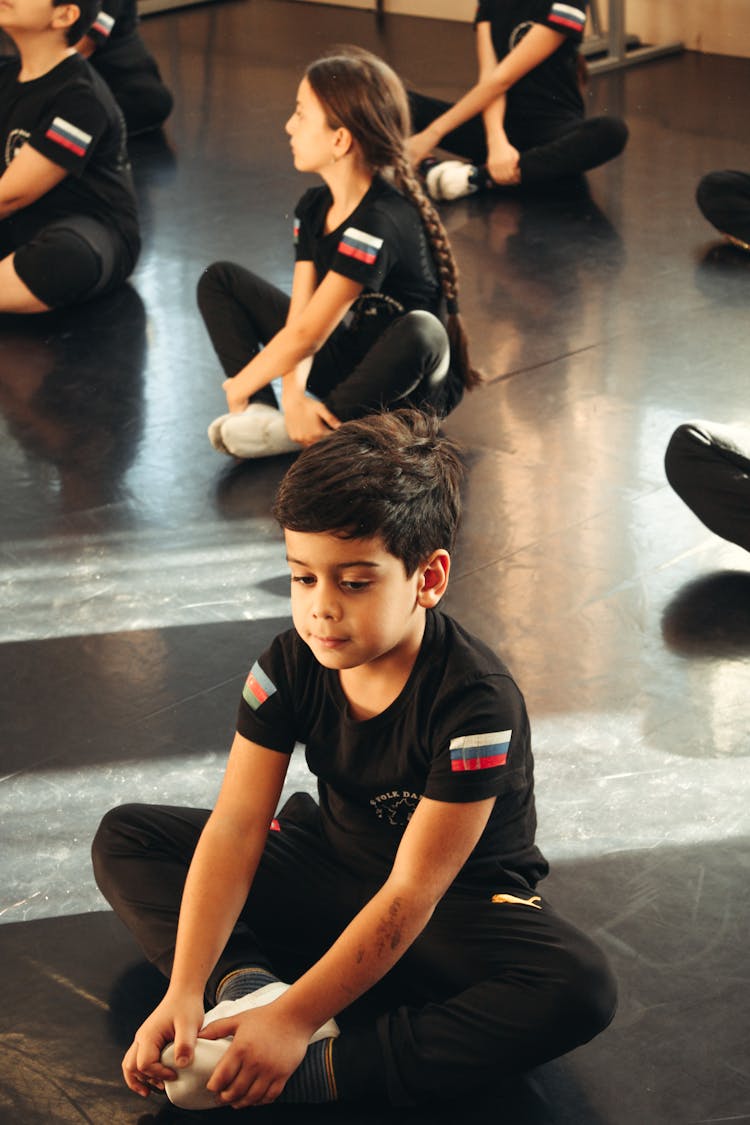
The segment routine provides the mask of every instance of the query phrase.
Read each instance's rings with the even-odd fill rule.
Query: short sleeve
[[[312,261],[314,257],[313,212],[315,208],[315,204],[320,195],[320,189],[310,189],[300,199],[295,209],[293,225],[293,235],[295,251],[295,261]]]
[[[345,227],[342,231],[330,266],[331,270],[351,280],[362,284],[364,288],[377,292],[399,256],[395,232],[386,215],[381,211],[374,209],[357,217],[356,223]]]
[[[266,748],[291,754],[296,741],[293,706],[288,696],[287,686],[288,676],[281,639],[277,638],[266,652],[253,664],[244,685],[238,711],[237,732],[251,741]]]
[[[55,106],[43,116],[27,141],[36,151],[75,176],[80,176],[89,162],[97,144],[108,127],[108,120],[106,110],[93,93],[82,88],[63,91],[55,102]]]
[[[427,798],[458,803],[480,800],[526,787],[531,779],[530,741],[528,720],[520,691],[509,676],[498,674],[483,677],[464,686],[460,692],[452,695],[443,711],[444,718],[435,726],[433,760],[424,791]]]
[[[474,21],[475,25],[484,22],[489,22],[491,18],[490,8],[488,0],[480,0],[477,9]]]
[[[119,17],[122,5],[121,0],[105,0],[105,3],[97,15],[87,34],[89,38],[93,40],[97,48],[101,46],[108,41],[113,32],[115,24]]]
[[[569,0],[565,3],[555,0],[551,3],[547,16],[538,21],[565,35],[578,43],[582,41],[586,20],[586,0]]]

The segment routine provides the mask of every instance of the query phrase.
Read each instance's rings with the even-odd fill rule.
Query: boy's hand
[[[490,148],[486,165],[489,175],[496,184],[507,185],[520,183],[520,152],[506,140],[504,144],[495,145]]]
[[[306,396],[289,394],[284,396],[283,401],[286,428],[290,438],[304,446],[312,445],[321,438],[328,435],[332,429],[339,428],[340,422],[323,403]]]
[[[288,1017],[274,1011],[274,1003],[264,1007],[250,1010],[230,1018],[213,1022],[200,1032],[200,1038],[215,1039],[234,1036],[233,1042],[207,1082],[208,1089],[219,1095],[223,1103],[236,1109],[254,1105],[270,1104],[279,1096],[291,1074],[301,1064],[307,1049],[311,1033],[308,1027],[295,1026]]]
[[[161,1003],[140,1027],[122,1062],[123,1076],[128,1087],[145,1098],[153,1087],[163,1089],[164,1079],[173,1079],[177,1077],[175,1072],[160,1062],[161,1051],[171,1042],[175,1042],[175,1054],[179,1066],[187,1066],[192,1061],[194,1044],[204,1016],[203,1004],[201,998],[170,997],[168,992]]]

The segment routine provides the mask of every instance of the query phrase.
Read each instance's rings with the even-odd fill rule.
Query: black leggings
[[[732,429],[712,422],[694,421],[679,426],[672,435],[665,456],[665,469],[669,483],[700,520],[714,533],[750,551],[750,431],[741,435]]]
[[[106,81],[123,113],[128,133],[132,135],[159,127],[165,120],[173,108],[173,97],[162,80],[157,63],[148,52],[139,34],[135,33],[122,42],[96,50],[89,61]]]
[[[587,119],[571,115],[563,118],[537,121],[530,117],[514,125],[510,119],[506,120],[508,140],[520,153],[521,184],[533,184],[577,176],[618,156],[624,148],[628,137],[627,127],[622,120],[614,117],[600,116]],[[487,160],[486,136],[482,117],[476,116],[446,135],[440,143],[440,147],[481,167]],[[451,107],[451,103],[410,91],[409,95],[414,131],[420,132]]]
[[[396,965],[370,992],[337,1017],[343,1032],[334,1045],[334,1069],[339,1095],[345,1100],[386,1097],[395,1104],[411,1104],[442,1096],[461,1096],[554,1058],[589,1040],[610,1022],[615,1008],[616,986],[599,949],[583,934],[556,915],[541,897],[515,883],[478,890],[448,893],[438,905],[427,927]],[[343,863],[321,834],[318,806],[308,794],[295,794],[278,816],[279,831],[271,831],[245,907],[208,983],[206,1002],[213,1005],[217,983],[233,969],[263,964],[291,983],[321,957],[383,882],[370,872],[355,872]],[[166,977],[171,971],[178,914],[187,869],[208,811],[143,805],[128,805],[111,810],[103,820],[93,844],[94,871],[100,889],[148,957]]]
[[[696,194],[697,203],[704,216],[722,233],[730,235],[750,245],[750,173],[728,170],[712,172],[703,177],[699,183]]]
[[[374,338],[366,331],[339,326],[314,358],[307,384],[308,390],[322,400],[339,420],[345,421],[378,411],[403,406],[430,407],[442,416],[449,412],[461,398],[461,385],[450,369],[450,350],[446,330],[436,316],[422,309],[398,316]],[[285,324],[291,299],[287,294],[245,268],[229,262],[218,262],[207,268],[198,282],[198,305],[225,375],[232,378]],[[252,401],[278,407],[274,389],[268,384],[253,396]]]

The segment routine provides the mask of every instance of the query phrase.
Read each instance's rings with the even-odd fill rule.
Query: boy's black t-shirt
[[[529,725],[522,695],[504,664],[493,652],[447,616],[436,610],[428,612],[422,646],[408,681],[399,696],[382,714],[362,722],[350,718],[337,671],[323,668],[293,629],[279,636],[253,666],[242,695],[237,728],[242,736],[267,748],[290,755],[296,743],[304,743],[307,762],[317,781],[325,836],[347,865],[367,878],[385,879],[407,824],[421,796],[453,804],[497,797],[489,823],[454,886],[492,886],[520,878],[532,887],[547,873],[547,864],[534,842],[536,823]]]
[[[122,114],[106,84],[85,59],[75,53],[38,79],[19,83],[20,60],[0,58],[0,175],[5,171],[24,143],[68,171],[65,178],[41,198],[4,220],[12,227],[14,243],[19,246],[50,222],[73,215],[88,215],[117,230],[133,254],[137,253],[139,240],[136,204],[127,153],[125,128]]]
[[[441,288],[428,241],[418,210],[404,195],[380,176],[375,176],[371,186],[357,207],[338,228],[326,234],[324,229],[326,217],[333,201],[327,185],[310,189],[301,198],[296,208],[294,229],[297,261],[309,260],[315,264],[318,284],[330,270],[363,284],[365,292],[381,292],[398,301],[406,311],[424,309],[438,316],[441,304]]]
[[[508,93],[508,115],[522,124],[524,116],[555,119],[583,116],[584,107],[577,76],[577,56],[585,25],[587,0],[495,0],[479,0],[475,23],[490,22],[492,42],[499,63],[517,45],[533,24],[538,23],[566,36],[565,40],[556,51],[516,83]]]

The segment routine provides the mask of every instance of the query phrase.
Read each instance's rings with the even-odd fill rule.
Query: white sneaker
[[[177,1079],[164,1082],[164,1089],[170,1101],[179,1108],[193,1110],[209,1109],[227,1105],[205,1085],[233,1040],[230,1036],[216,1040],[198,1039],[195,1046],[193,1062],[188,1067],[179,1069],[175,1067],[174,1044],[167,1045],[161,1053],[161,1062],[177,1072]],[[206,1013],[202,1027],[245,1011],[272,1003],[291,986],[281,981],[274,981],[236,1000],[223,1001]],[[335,1019],[330,1019],[310,1037],[310,1044],[322,1038],[336,1038],[340,1033]]]
[[[448,201],[458,199],[474,193],[478,190],[477,185],[471,181],[471,176],[476,171],[474,165],[455,160],[451,160],[436,164],[428,171],[425,180],[428,192],[431,198],[436,201]]]
[[[299,451],[301,446],[289,438],[282,413],[278,409],[263,403],[251,403],[243,412],[223,415],[213,421],[208,429],[208,435],[214,448],[240,458],[256,458]]]

